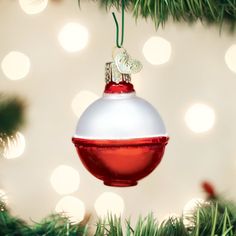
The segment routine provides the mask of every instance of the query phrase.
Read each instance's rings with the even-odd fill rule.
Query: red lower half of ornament
[[[152,172],[159,164],[164,154],[165,148],[169,138],[165,136],[160,137],[119,140],[95,140],[76,138],[71,138],[75,146],[78,154],[83,164],[91,174],[104,182],[104,184],[110,186],[125,187],[137,185],[137,181],[143,178]]]

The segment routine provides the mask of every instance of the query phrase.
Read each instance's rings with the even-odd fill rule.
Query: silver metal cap
[[[129,74],[124,74],[120,73],[118,69],[117,68],[116,64],[113,62],[109,62],[105,64],[105,80],[106,84],[113,82],[117,84],[121,82],[131,83],[131,75]]]

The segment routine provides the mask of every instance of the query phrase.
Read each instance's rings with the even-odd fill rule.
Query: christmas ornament
[[[105,185],[116,186],[131,186],[136,185],[138,181],[152,172],[160,162],[163,156],[168,139],[163,121],[158,113],[153,106],[143,99],[136,96],[134,88],[131,82],[131,75],[122,73],[123,71],[132,73],[138,71],[141,67],[141,63],[134,60],[129,60],[128,67],[126,59],[130,57],[126,50],[123,57],[119,54],[115,57],[115,61],[106,64],[105,75],[106,84],[103,96],[87,108],[79,120],[73,140],[79,156],[85,167],[97,178],[103,180]]]
[[[153,171],[159,164],[163,156],[168,139],[164,124],[159,114],[151,104],[136,95],[134,88],[131,82],[131,75],[139,72],[142,68],[142,64],[137,60],[132,58],[122,46],[124,37],[124,0],[122,2],[122,36],[121,43],[118,42],[119,30],[118,24],[114,12],[113,15],[117,28],[116,35],[117,47],[113,51],[113,61],[105,64],[105,78],[106,84],[103,96],[88,107],[79,119],[74,137],[72,139],[80,159],[89,172],[99,179],[103,181],[105,185],[123,187],[136,185],[138,180],[142,179]],[[116,49],[120,49],[117,53]]]

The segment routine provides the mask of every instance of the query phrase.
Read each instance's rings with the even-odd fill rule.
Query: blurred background
[[[199,186],[204,179],[212,182],[220,192],[231,198],[236,199],[235,181],[236,175],[236,124],[235,94],[236,78],[236,53],[235,34],[223,30],[220,35],[219,27],[203,25],[199,23],[191,25],[170,22],[156,31],[153,22],[140,19],[136,22],[131,14],[126,13],[125,28],[125,47],[133,57],[138,58],[143,64],[142,72],[132,77],[137,94],[152,103],[159,111],[166,125],[170,139],[163,161],[151,175],[139,182],[138,186],[127,188],[114,188],[105,186],[86,171],[77,156],[74,146],[71,141],[79,117],[88,105],[102,95],[104,87],[104,64],[111,60],[112,49],[115,45],[115,26],[110,12],[100,8],[98,2],[88,1],[81,1],[80,9],[77,1],[55,0],[0,0],[0,61],[1,65],[0,76],[0,91],[10,94],[17,94],[26,99],[27,103],[26,125],[18,133],[16,137],[4,152],[4,157],[0,161],[0,188],[14,214],[18,215],[28,221],[32,220],[37,221],[55,211],[67,211],[78,221],[82,220],[87,212],[101,217],[108,211],[134,218],[152,212],[160,220],[170,215],[179,215],[196,200],[204,197]]]

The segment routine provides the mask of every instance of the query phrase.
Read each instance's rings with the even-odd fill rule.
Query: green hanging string
[[[119,25],[116,17],[114,12],[112,12],[113,17],[116,25],[116,45],[119,49],[120,48],[123,46],[124,38],[124,13],[125,5],[124,1],[126,0],[122,0],[122,27],[121,38],[121,42],[119,42]]]

